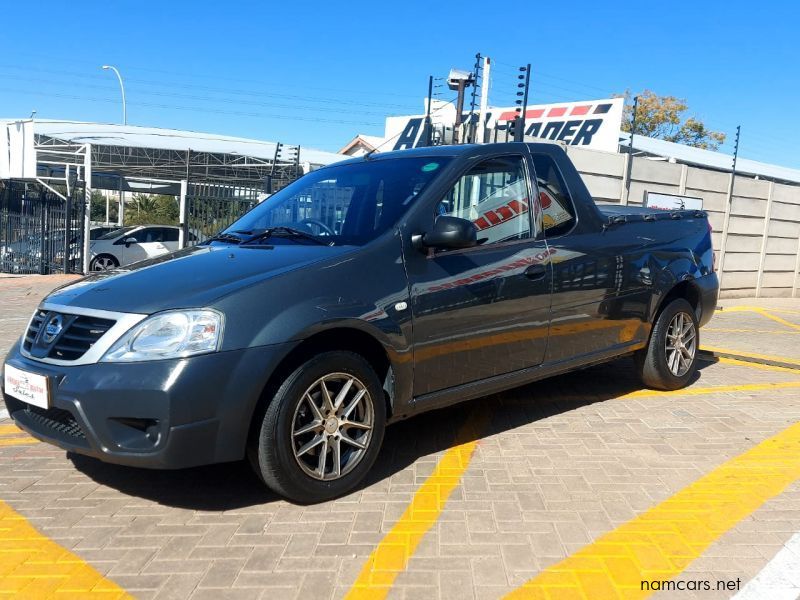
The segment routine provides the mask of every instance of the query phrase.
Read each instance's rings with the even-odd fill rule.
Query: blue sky
[[[335,151],[357,133],[382,134],[385,115],[421,112],[429,74],[444,76],[451,67],[471,69],[476,51],[495,59],[490,104],[512,104],[515,66],[529,62],[533,65],[531,103],[602,98],[614,92],[650,90],[687,99],[691,112],[712,128],[730,134],[722,150],[731,152],[736,124],[742,124],[740,156],[800,168],[800,3],[789,1],[604,2],[575,0],[567,2],[362,2],[254,2],[112,1],[42,2],[7,2],[3,9],[3,33],[0,39],[0,117],[24,117],[35,109],[39,118],[118,122],[121,114],[118,86],[113,74],[100,70],[100,64],[116,64],[126,80],[129,123],[203,131],[293,143]]]

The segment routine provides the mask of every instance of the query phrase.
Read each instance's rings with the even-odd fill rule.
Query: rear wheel
[[[285,497],[300,502],[318,502],[341,495],[351,490],[364,478],[376,459],[383,438],[386,414],[382,387],[373,369],[361,356],[350,352],[334,351],[318,355],[297,368],[280,386],[266,409],[257,435],[253,441],[249,455],[252,465],[267,486]]]
[[[638,352],[635,356],[638,372],[643,383],[650,388],[665,390],[675,390],[686,386],[695,374],[697,354],[699,346],[699,329],[695,313],[691,305],[685,299],[676,299],[666,306],[657,319],[652,331],[647,348]]]
[[[91,260],[90,267],[90,271],[103,271],[119,267],[119,261],[114,256],[107,254],[102,254]]]

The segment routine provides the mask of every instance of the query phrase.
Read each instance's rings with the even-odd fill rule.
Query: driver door
[[[450,215],[471,220],[477,226],[480,245],[460,250],[408,250],[406,257],[413,315],[414,355],[414,393],[415,397],[537,365],[543,361],[548,336],[551,283],[551,268],[539,218],[534,219],[527,155],[507,154],[483,159],[461,174],[446,194],[431,208],[432,216]]]

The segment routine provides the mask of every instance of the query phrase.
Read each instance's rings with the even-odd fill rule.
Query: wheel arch
[[[660,299],[652,315],[651,324],[654,324],[664,309],[674,300],[679,298],[687,300],[694,310],[697,321],[700,322],[702,315],[701,291],[691,278],[687,278],[678,282],[667,291]]]
[[[357,327],[348,325],[338,325],[317,331],[304,338],[281,359],[266,381],[252,414],[247,444],[248,451],[252,447],[261,419],[279,386],[296,368],[314,356],[327,351],[350,351],[364,358],[375,371],[383,386],[387,419],[392,416],[396,394],[395,376],[392,361],[386,347],[376,336]]]

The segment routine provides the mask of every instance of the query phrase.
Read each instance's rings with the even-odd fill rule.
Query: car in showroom
[[[345,494],[361,484],[377,457],[388,424],[425,412],[626,356],[632,357],[643,385],[668,391],[684,387],[696,377],[700,329],[712,317],[719,292],[708,215],[700,210],[662,211],[638,207],[597,205],[561,145],[544,142],[441,146],[367,155],[313,171],[266,199],[217,235],[193,247],[91,275],[53,291],[40,304],[4,363],[3,392],[7,409],[17,425],[38,439],[111,463],[159,469],[171,469],[248,459],[258,477],[277,493],[298,502],[317,502]],[[140,233],[151,226],[124,230],[106,243],[120,264],[140,259],[124,251],[151,238]]]
[[[180,228],[176,226],[162,225],[142,225],[117,228],[99,237],[90,244],[90,271],[102,271],[156,257],[177,250],[179,246],[179,238]]]

